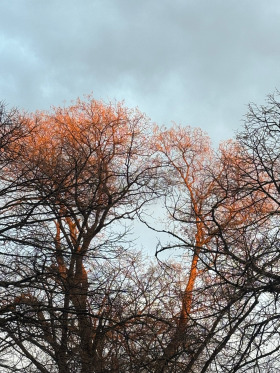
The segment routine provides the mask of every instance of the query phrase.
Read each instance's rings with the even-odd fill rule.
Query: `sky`
[[[280,0],[47,0],[0,0],[0,99],[10,107],[17,107],[26,111],[49,110],[51,106],[67,106],[78,97],[90,94],[105,101],[124,100],[128,107],[137,107],[159,125],[170,126],[172,122],[201,128],[209,134],[215,147],[220,141],[234,137],[236,131],[240,129],[249,103],[263,104],[267,95],[280,88]],[[142,244],[154,253],[157,239],[154,233],[137,227]]]
[[[76,0],[1,0],[0,5],[1,22],[0,27],[0,98],[10,107],[16,107],[29,111],[48,109],[52,106],[70,105],[71,101],[92,93],[94,98],[106,101],[123,100],[127,106],[138,108],[159,125],[171,126],[172,120],[179,124],[199,127],[208,132],[214,143],[233,137],[236,130],[240,128],[249,102],[263,104],[267,95],[280,88],[280,0]]]

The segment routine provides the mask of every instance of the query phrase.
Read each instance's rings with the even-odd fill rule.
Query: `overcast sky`
[[[235,130],[241,126],[242,117],[246,112],[246,105],[251,101],[263,104],[266,95],[280,88],[280,0],[76,0],[0,0],[1,21],[0,26],[0,98],[8,104],[29,110],[46,109],[53,105],[69,104],[71,100],[93,92],[94,97],[109,100],[124,100],[128,106],[137,106],[158,124],[170,125],[171,121],[200,127],[209,133],[214,142],[233,136]]]

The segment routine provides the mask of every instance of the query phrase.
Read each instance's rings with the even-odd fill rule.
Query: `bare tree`
[[[126,109],[122,104],[108,105],[89,98],[86,102],[78,101],[69,108],[57,108],[48,113],[22,114],[1,107],[0,114],[0,212],[0,287],[1,295],[0,318],[0,366],[6,373],[15,371],[52,373],[153,372],[201,373],[229,372],[277,372],[279,368],[279,343],[278,339],[280,278],[279,253],[279,132],[280,105],[274,96],[270,96],[267,107],[258,107],[251,105],[244,129],[236,139],[220,146],[218,153],[214,155],[208,136],[200,130],[175,126],[169,130],[156,128],[152,134],[150,122],[138,111]],[[141,212],[142,206],[158,197],[164,202],[168,226],[156,229],[169,234],[170,242],[158,248],[157,255],[171,248],[183,249],[182,263],[164,262],[150,264],[130,247],[129,224]]]
[[[254,165],[246,150],[240,142],[230,142],[221,146],[218,156],[214,156],[209,144],[209,139],[199,130],[176,127],[157,134],[157,148],[162,156],[171,195],[166,198],[166,206],[170,219],[173,223],[173,229],[166,230],[176,241],[160,249],[163,250],[177,247],[185,250],[184,259],[190,262],[177,323],[176,322],[161,355],[158,359],[157,372],[205,372],[234,371],[250,369],[257,369],[258,363],[254,364],[254,359],[259,347],[252,348],[253,343],[263,344],[263,340],[255,332],[255,337],[245,334],[244,330],[257,330],[255,322],[262,312],[268,313],[267,307],[263,307],[263,291],[256,291],[256,283],[262,283],[261,271],[257,276],[251,268],[257,257],[264,255],[260,247],[259,238],[264,243],[264,235],[272,240],[271,230],[275,226],[271,218],[274,202],[267,199],[263,190],[259,188],[250,189],[244,170],[252,177]],[[264,260],[269,260],[270,254],[266,251]],[[241,346],[239,351],[235,344]]]
[[[279,343],[277,331],[279,320],[279,217],[279,147],[280,133],[279,129],[280,107],[275,96],[269,96],[267,105],[259,107],[254,105],[250,105],[244,128],[239,134],[235,143],[231,143],[222,149],[221,159],[224,169],[223,175],[219,179],[218,185],[217,200],[212,209],[212,217],[217,229],[214,235],[218,254],[212,267],[218,277],[223,279],[227,283],[237,292],[244,292],[243,299],[253,299],[243,310],[239,317],[244,319],[234,334],[235,345],[228,345],[227,354],[219,359],[224,365],[227,358],[232,360],[227,367],[227,372],[251,372],[270,371],[275,372],[279,370]]]
[[[123,243],[120,221],[131,219],[141,206],[156,194],[156,185],[154,175],[157,167],[154,163],[148,147],[142,148],[149,135],[145,117],[137,111],[130,111],[121,105],[108,105],[92,100],[85,102],[78,101],[70,108],[56,109],[51,113],[38,113],[28,116],[24,124],[29,135],[10,143],[6,156],[9,161],[5,168],[7,182],[15,186],[1,218],[1,238],[5,246],[2,256],[3,278],[10,279],[4,284],[7,289],[3,294],[2,319],[5,323],[3,330],[6,345],[15,350],[22,357],[25,370],[45,372],[57,371],[61,373],[77,371],[88,372],[104,372],[102,361],[103,337],[102,314],[90,307],[89,298],[96,286],[88,272],[98,258],[116,258]]]
[[[202,286],[204,269],[200,262],[200,252],[203,247],[207,247],[211,239],[208,227],[211,215],[211,205],[214,193],[215,181],[210,171],[214,161],[214,154],[211,148],[209,137],[199,129],[184,128],[177,126],[170,129],[157,129],[155,143],[165,174],[165,185],[169,185],[170,192],[166,194],[165,205],[169,218],[169,229],[164,231],[172,236],[175,242],[167,246],[161,247],[160,252],[175,246],[184,250],[184,260],[189,261],[188,272],[184,290],[181,297],[182,301],[177,322],[168,342],[165,347],[162,356],[159,357],[156,372],[171,371],[182,371],[182,367],[186,366],[192,354],[199,339],[199,332],[196,318],[199,313],[201,295],[195,296]],[[173,366],[181,363],[181,368]]]

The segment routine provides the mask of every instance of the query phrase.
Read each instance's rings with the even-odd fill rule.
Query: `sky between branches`
[[[127,106],[137,106],[158,124],[170,125],[171,121],[200,127],[209,133],[214,143],[233,136],[236,129],[240,127],[249,102],[263,103],[266,95],[280,88],[280,4],[278,0],[171,0],[8,0],[0,2],[1,21],[0,26],[0,98],[10,106],[16,106],[27,110],[48,109],[52,105],[66,105],[78,97],[92,92],[95,98],[108,100],[125,100]]]

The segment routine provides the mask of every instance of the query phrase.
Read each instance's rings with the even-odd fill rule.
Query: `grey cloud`
[[[128,105],[137,105],[155,121],[168,124],[171,120],[200,127],[208,131],[215,140],[234,135],[232,129],[237,128],[246,109],[245,105],[250,101],[262,102],[266,94],[280,86],[280,45],[278,41],[280,30],[280,5],[278,0],[270,0],[269,4],[254,0],[235,1],[231,0],[186,0],[145,0],[139,1],[123,0],[43,1],[31,0],[24,2],[12,0],[0,3],[2,21],[0,27],[0,48],[2,56],[0,63],[0,95],[6,102],[32,110],[57,105],[93,91],[94,95],[108,99],[126,99]]]

